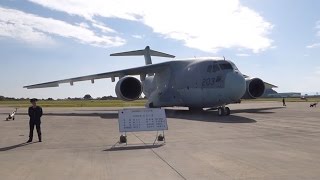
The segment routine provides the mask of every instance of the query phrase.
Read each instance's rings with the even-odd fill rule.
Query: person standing
[[[34,126],[36,126],[36,128],[38,136],[39,142],[42,142],[41,131],[41,126],[40,128],[41,121],[41,117],[43,113],[42,109],[39,105],[38,107],[36,103],[38,100],[34,98],[30,100],[32,106],[29,107],[28,112],[30,119],[29,124],[30,130],[28,143],[33,141],[33,136]]]
[[[282,99],[283,105],[284,106],[286,106],[285,99],[285,98]]]

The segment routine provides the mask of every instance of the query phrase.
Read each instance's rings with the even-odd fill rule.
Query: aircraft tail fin
[[[115,53],[109,55],[112,56],[144,56],[145,60],[145,64],[148,65],[148,64],[152,64],[151,56],[165,57],[170,58],[175,58],[175,56],[165,53],[157,51],[152,50],[149,46],[146,46],[146,48],[142,50],[129,51],[125,52]]]

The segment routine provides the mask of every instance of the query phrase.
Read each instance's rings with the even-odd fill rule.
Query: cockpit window
[[[233,69],[231,64],[227,63],[223,63],[219,64],[219,65],[222,70],[228,70],[226,69],[232,70]]]
[[[234,63],[232,62],[229,63],[232,65],[232,66],[234,70],[238,70],[238,69]]]
[[[214,64],[212,68],[212,72],[216,72],[220,70],[218,65],[216,64]]]

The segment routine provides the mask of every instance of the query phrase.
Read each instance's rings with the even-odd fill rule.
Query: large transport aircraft
[[[138,67],[110,72],[79,77],[55,81],[32,85],[23,86],[28,89],[54,87],[59,87],[59,84],[66,83],[74,84],[74,82],[90,80],[93,84],[96,79],[111,78],[112,82],[119,78],[116,85],[115,90],[117,97],[125,101],[130,101],[138,99],[143,92],[148,100],[145,107],[171,107],[176,106],[189,107],[190,110],[200,110],[203,108],[213,108],[218,110],[218,115],[222,116],[230,114],[230,109],[225,105],[238,102],[242,99],[252,99],[260,97],[264,94],[265,89],[277,87],[258,78],[253,78],[242,74],[233,62],[224,58],[196,58],[165,62],[152,65],[151,56],[173,58],[176,56],[152,50],[147,45],[146,49],[110,54],[110,56],[144,56],[145,60],[145,66]],[[132,76],[140,75],[140,80]]]

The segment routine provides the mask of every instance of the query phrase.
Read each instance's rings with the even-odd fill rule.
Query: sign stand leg
[[[158,130],[156,136],[156,137],[154,141],[153,145],[155,145],[158,139]]]
[[[162,134],[159,135],[159,131],[157,131],[156,137],[153,144],[154,145],[160,141],[164,141],[162,142],[166,143],[164,131],[163,129]]]
[[[125,131],[125,137],[126,141],[125,139],[126,145],[127,147],[127,133]]]

